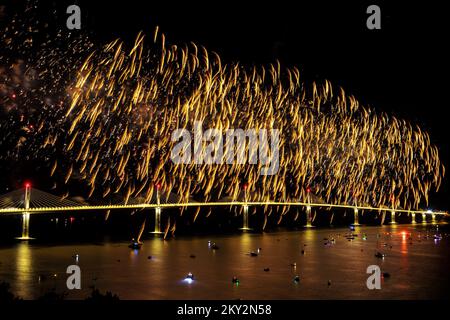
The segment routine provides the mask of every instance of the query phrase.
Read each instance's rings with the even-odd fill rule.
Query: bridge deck
[[[331,209],[332,208],[336,208],[353,209],[375,211],[394,211],[398,213],[432,214],[441,215],[447,215],[447,212],[432,212],[428,210],[419,210],[395,209],[383,207],[358,206],[335,204],[314,203],[298,202],[278,202],[274,201],[264,202],[253,202],[232,201],[228,202],[210,202],[204,203],[200,202],[180,203],[150,204],[134,204],[112,205],[84,205],[68,207],[56,207],[22,208],[0,208],[0,214],[21,214],[26,212],[32,214],[50,212],[73,211],[86,211],[120,209],[133,209],[160,208],[196,207],[213,206],[241,206],[245,205],[250,206],[288,206],[319,207]]]

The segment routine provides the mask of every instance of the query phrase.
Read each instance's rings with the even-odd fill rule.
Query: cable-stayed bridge
[[[182,202],[178,196],[174,194],[168,194],[158,188],[151,200],[147,202],[142,198],[133,198],[113,204],[89,204],[79,201],[70,200],[63,197],[59,197],[37,189],[32,189],[30,184],[26,184],[25,187],[0,196],[0,215],[13,214],[23,214],[22,239],[29,239],[29,232],[30,214],[53,212],[86,211],[121,209],[155,209],[155,233],[160,233],[160,225],[161,209],[168,208],[201,207],[226,206],[242,206],[243,210],[243,230],[248,230],[248,208],[251,206],[278,206],[301,207],[305,208],[307,219],[306,227],[311,227],[312,219],[311,210],[315,207],[327,209],[339,208],[344,209],[350,209],[354,211],[354,224],[359,225],[359,211],[365,210],[382,212],[384,214],[391,213],[391,223],[395,223],[395,218],[397,213],[406,213],[410,215],[413,223],[416,223],[416,215],[422,215],[422,222],[426,222],[427,216],[431,216],[433,222],[435,222],[437,216],[443,216],[448,214],[447,212],[426,210],[411,210],[399,208],[379,207],[374,207],[366,205],[334,204],[323,203],[318,198],[308,193],[307,201],[247,201],[247,192],[245,190],[234,200],[229,197],[213,202],[197,202],[193,200],[188,202]]]

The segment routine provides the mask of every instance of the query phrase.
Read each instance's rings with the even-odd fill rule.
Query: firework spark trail
[[[79,67],[79,61],[83,53],[91,47],[92,43],[83,36],[69,36],[61,30],[51,27],[48,22],[42,21],[39,14],[36,10],[38,4],[28,3],[23,10],[6,22],[4,28],[0,30],[0,145],[2,152],[0,159],[26,160],[39,159],[50,162],[53,155],[58,153],[57,139],[64,133],[64,116],[66,109],[65,105],[71,93],[67,91],[71,82],[71,76]]]
[[[283,69],[278,62],[268,67],[246,68],[238,64],[223,64],[219,55],[193,43],[179,46],[165,44],[165,36],[156,30],[148,45],[143,34],[139,34],[130,49],[119,39],[97,48],[85,39],[72,40],[57,55],[49,53],[56,47],[51,40],[36,55],[33,69],[49,79],[30,86],[32,93],[19,93],[27,108],[34,103],[31,98],[39,97],[37,118],[29,132],[19,137],[15,133],[2,140],[3,145],[12,140],[10,151],[5,157],[18,156],[22,147],[36,157],[46,157],[52,174],[57,170],[64,170],[64,182],[75,178],[85,180],[90,188],[89,194],[108,198],[119,192],[127,199],[141,198],[148,202],[154,195],[154,183],[159,183],[169,196],[171,192],[180,196],[180,203],[194,198],[206,201],[230,197],[236,199],[241,192],[243,180],[248,184],[248,201],[305,201],[309,189],[318,198],[327,203],[343,203],[413,209],[427,203],[429,191],[439,188],[444,172],[436,146],[432,145],[428,134],[405,121],[360,105],[353,96],[347,96],[342,89],[334,89],[329,81],[307,85],[302,82],[298,68]],[[203,128],[234,129],[278,129],[280,133],[280,170],[273,176],[260,176],[261,164],[174,164],[169,157],[175,142],[170,141],[174,129],[185,128],[192,131],[195,121],[203,121]],[[7,74],[16,71],[14,67],[2,71],[2,101],[9,109],[5,113],[17,124],[21,107],[15,106],[10,96],[11,88],[25,88],[26,81],[17,76],[18,84]],[[50,161],[52,150],[65,156]],[[61,103],[53,103],[54,97],[61,99]],[[4,121],[1,126],[12,127]]]
[[[153,196],[154,183],[161,182],[166,190],[182,196],[181,201],[187,201],[192,196],[201,196],[204,200],[217,199],[226,196],[236,197],[240,193],[242,181],[246,180],[251,189],[249,201],[261,201],[282,198],[287,201],[305,199],[308,185],[318,197],[329,203],[364,203],[394,207],[417,208],[422,200],[428,202],[428,194],[433,187],[439,187],[443,173],[436,146],[431,145],[428,134],[400,119],[362,107],[353,96],[347,96],[341,88],[335,93],[331,83],[313,84],[309,91],[302,82],[298,69],[282,70],[279,63],[266,68],[246,69],[238,65],[225,65],[216,54],[194,44],[179,47],[166,45],[164,37],[155,33],[153,46],[147,50],[144,44],[144,36],[139,34],[132,49],[128,51],[119,39],[92,53],[79,71],[71,105],[66,115],[73,122],[69,134],[73,141],[67,151],[83,156],[79,162],[85,176],[94,190],[99,184],[118,191],[126,190],[127,198],[142,196],[148,200]],[[175,165],[170,158],[170,151],[175,144],[169,139],[176,128],[192,129],[195,121],[202,121],[205,128],[231,129],[236,128],[279,129],[282,136],[280,146],[280,172],[273,176],[260,176],[261,165],[218,164],[214,165]]]

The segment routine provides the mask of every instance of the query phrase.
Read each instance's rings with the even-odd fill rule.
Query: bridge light
[[[306,190],[308,194],[309,193],[311,192],[311,188],[309,187],[308,186]]]
[[[246,183],[243,184],[243,188],[245,191],[248,187],[248,184]]]
[[[158,190],[161,188],[161,184],[158,182],[159,183],[155,183],[157,184],[155,185]]]
[[[31,188],[31,182],[27,181],[24,183],[25,188],[26,187],[27,188]]]

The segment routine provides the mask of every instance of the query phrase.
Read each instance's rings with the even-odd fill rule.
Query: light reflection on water
[[[17,247],[15,278],[15,280],[19,283],[25,284],[19,289],[21,290],[17,293],[21,296],[30,296],[31,294],[30,288],[32,283],[33,278],[32,269],[33,271],[32,264],[31,251],[29,246],[27,242],[21,242]]]
[[[103,291],[111,291],[123,299],[348,299],[409,299],[448,298],[449,237],[435,242],[432,236],[434,231],[429,231],[429,237],[423,226],[402,225],[379,227],[358,227],[355,232],[358,236],[349,241],[345,236],[351,232],[347,229],[326,229],[314,228],[296,232],[280,232],[257,234],[246,233],[241,235],[205,237],[182,237],[168,241],[152,238],[146,239],[141,250],[128,249],[128,243],[106,242],[100,245],[80,244],[46,246],[31,242],[25,242],[7,247],[0,247],[0,279],[10,283],[14,292],[25,299],[34,298],[55,287],[60,292],[65,290],[66,270],[68,265],[78,263],[82,271],[82,291],[68,291],[68,299],[79,299],[88,296],[93,285]],[[392,276],[383,280],[381,290],[368,290],[365,285],[367,277],[366,268],[373,264],[379,265],[383,272],[389,272]],[[217,243],[220,249],[212,250],[208,245],[208,240]],[[378,251],[385,253],[386,259],[377,259],[374,254]],[[184,281],[189,271],[194,275],[194,281]],[[240,280],[239,284],[231,282],[234,275]],[[301,281],[297,284],[293,280],[297,274]],[[252,257],[249,252],[258,252],[258,256]],[[367,234],[367,239],[363,241],[363,234]],[[335,243],[328,242],[333,238]]]

